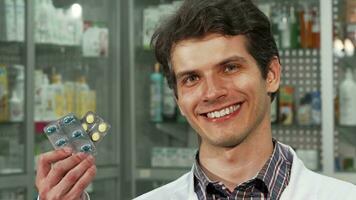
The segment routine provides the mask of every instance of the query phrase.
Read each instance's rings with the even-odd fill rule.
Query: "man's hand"
[[[84,191],[84,190],[90,183],[96,175],[96,169],[94,157],[84,153],[80,153],[72,155],[72,151],[68,148],[64,148],[42,154],[39,159],[36,180],[36,186],[39,192],[40,200],[79,200]]]

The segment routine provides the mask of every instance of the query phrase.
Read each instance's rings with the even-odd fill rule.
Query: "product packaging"
[[[294,118],[294,114],[293,110],[294,104],[293,100],[294,98],[294,88],[290,86],[282,86],[280,89],[279,109],[279,122],[284,125],[291,125],[293,122]]]
[[[347,68],[345,76],[345,79],[340,83],[339,92],[339,97],[340,121],[340,125],[351,126],[356,126],[356,84],[353,78],[352,70],[349,68]]]
[[[300,101],[300,103],[298,109],[298,114],[297,112],[298,118],[298,124],[301,125],[311,125],[312,123],[312,96],[310,93],[306,93],[302,98]]]
[[[10,116],[10,121],[17,122],[22,121],[24,117],[24,70],[24,66],[20,65],[14,65],[14,67],[17,71],[16,81],[15,86],[12,92],[12,94],[10,100],[10,112],[9,110]]]
[[[0,122],[4,122],[9,120],[9,105],[8,98],[9,94],[8,83],[8,71],[7,66],[3,65],[0,65]]]
[[[150,76],[150,118],[152,122],[162,122],[162,109],[163,105],[162,98],[162,90],[163,80],[163,76],[160,72],[160,67],[158,63],[156,63],[154,67],[154,71]]]
[[[311,107],[312,108],[311,110],[312,124],[315,125],[320,125],[321,123],[321,96],[320,91],[314,91],[316,92],[312,92],[311,97],[312,98]]]

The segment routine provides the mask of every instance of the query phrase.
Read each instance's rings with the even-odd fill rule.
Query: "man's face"
[[[275,92],[278,88],[280,67],[276,58],[272,63],[272,67],[277,72],[269,71],[267,75],[267,80],[263,79],[260,71],[255,60],[248,52],[246,48],[246,37],[241,35],[235,36],[224,36],[216,34],[210,34],[203,38],[184,40],[175,45],[172,52],[172,59],[173,69],[177,79],[177,92],[178,96],[177,101],[179,107],[189,122],[201,137],[203,146],[205,144],[222,147],[232,147],[238,145],[251,134],[262,130],[265,123],[270,123],[269,114],[270,99],[267,92]]]

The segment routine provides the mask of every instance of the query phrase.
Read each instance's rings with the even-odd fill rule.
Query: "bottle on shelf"
[[[312,10],[312,31],[311,36],[312,48],[320,48],[320,19],[319,10],[317,6],[314,6]]]
[[[24,66],[20,65],[14,65],[14,67],[17,71],[16,81],[15,86],[10,99],[10,107],[9,105],[10,111],[9,110],[10,115],[10,121],[17,122],[19,122],[23,120],[24,114]]]
[[[320,125],[321,123],[321,96],[320,91],[315,91],[311,93],[312,100],[311,103],[311,114],[312,124],[315,125]]]
[[[304,3],[299,13],[300,28],[301,46],[303,48],[312,48],[312,16],[311,12],[307,3]]]
[[[66,106],[66,111],[69,112],[75,112],[74,100],[75,98],[75,83],[71,81],[67,81],[65,82],[64,83],[64,91]]]
[[[42,96],[41,98],[44,104],[43,107],[44,107],[44,111],[41,120],[46,121],[48,121],[56,119],[55,110],[55,103],[53,98],[54,94],[50,82],[49,84],[49,79],[47,75],[48,74],[43,74],[42,90],[43,88]]]
[[[25,1],[23,0],[15,0],[16,6],[15,4],[16,16],[16,21],[17,37],[17,41],[23,42],[24,41],[25,33]]]
[[[291,34],[290,17],[288,12],[287,11],[287,7],[285,4],[282,9],[281,19],[279,22],[279,29],[281,36],[281,47],[285,49],[291,48]]]
[[[299,126],[300,125],[311,125],[312,123],[312,97],[311,93],[307,93],[301,98],[299,106],[297,112],[298,110],[297,116]]]
[[[339,113],[339,121],[340,125],[349,126],[356,126],[356,84],[353,78],[352,70],[349,68],[346,69],[345,79],[340,83],[339,92]]]
[[[65,115],[67,112],[65,108],[66,108],[65,96],[64,89],[64,85],[62,82],[62,76],[59,74],[53,74],[51,78],[52,82],[52,83],[50,86],[52,95],[51,96],[53,100],[54,104],[53,102],[55,113],[55,117],[56,119],[61,117]]]
[[[49,80],[47,75],[41,70],[35,70],[35,91],[34,104],[35,102],[34,109],[35,114],[34,117],[35,121],[47,121],[47,120],[55,118],[53,105],[52,98],[48,95],[46,94],[50,94]]]
[[[299,26],[299,22],[296,11],[295,6],[296,5],[291,5],[290,8],[289,12],[290,24],[289,23],[290,29],[290,46],[293,50],[294,49],[300,48],[300,35]]]
[[[160,72],[160,66],[157,62],[154,66],[154,72],[150,74],[150,117],[152,122],[162,122],[162,110],[163,105],[162,100],[162,91],[163,77],[161,73]]]
[[[286,125],[292,125],[292,124],[294,120],[294,88],[290,86],[284,86],[280,88],[279,109],[279,120],[281,124]]]
[[[76,83],[74,97],[75,101],[74,106],[76,111],[76,115],[80,117],[85,115],[85,113],[89,111],[88,108],[88,104],[89,98],[88,98],[90,90],[89,86],[87,83],[86,77],[84,75],[80,75],[82,76],[79,76]]]
[[[8,70],[6,65],[0,65],[0,122],[3,122],[8,121],[9,117],[9,110],[8,93],[9,93],[8,88]]]
[[[13,0],[5,0],[0,2],[0,6],[2,18],[1,20],[3,24],[0,31],[0,38],[5,41],[16,41],[17,37],[16,17],[17,16],[15,8],[15,1]]]
[[[18,93],[14,90],[12,93],[11,97],[9,101],[9,107],[10,111],[9,112],[10,116],[9,118],[11,122],[21,122],[23,119],[23,101],[21,101],[17,94]]]
[[[279,12],[271,12],[271,16],[270,17],[272,33],[277,46],[279,48],[281,47],[280,40],[281,40],[280,35],[279,24],[281,20],[281,16]],[[278,4],[273,4],[272,6],[272,10],[279,10]]]
[[[51,7],[51,2],[47,0],[37,0],[35,6],[35,39],[37,43],[49,43],[52,39],[51,19],[52,20],[53,20],[53,16],[52,15],[54,14],[52,9],[53,5]]]

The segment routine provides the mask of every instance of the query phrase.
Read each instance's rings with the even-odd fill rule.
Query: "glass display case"
[[[69,113],[74,113],[78,118],[82,118],[89,110],[97,113],[108,122],[112,121],[112,117],[115,105],[111,101],[115,96],[114,88],[110,86],[113,82],[113,73],[114,67],[111,62],[111,55],[109,49],[109,35],[113,33],[111,29],[112,25],[110,11],[111,1],[86,1],[74,3],[70,1],[60,4],[59,1],[46,0],[42,1],[36,1],[35,8],[35,54],[36,56],[34,77],[35,81],[34,112],[35,127],[36,137],[36,153],[40,153],[53,149],[45,136],[41,134],[45,125],[49,122],[60,118]],[[116,151],[116,144],[114,131],[110,131],[108,135],[98,145],[98,155],[96,160],[99,165],[114,165],[118,162],[115,157]]]
[[[25,109],[24,103],[26,99],[24,87],[25,85],[25,41],[25,34],[24,30],[25,26],[25,8],[24,1],[0,1],[0,7],[1,13],[0,22],[1,26],[6,28],[1,28],[0,35],[0,139],[0,177],[6,174],[25,173],[25,153],[26,141],[24,129],[25,123],[24,109]]]
[[[121,81],[119,48],[120,44],[120,2],[115,1],[45,0],[34,1],[14,0],[5,0],[0,2],[0,64],[0,199],[33,199],[37,197],[34,180],[37,158],[39,154],[53,149],[47,138],[43,133],[43,129],[48,123],[69,113],[73,113],[80,118],[88,111],[93,111],[97,113],[111,125],[110,131],[97,146],[96,162],[98,167],[97,175],[93,184],[87,190],[94,194],[99,193],[107,199],[118,199],[120,194],[120,137],[120,81]],[[108,184],[115,193],[109,195],[98,192],[106,189]]]
[[[320,10],[319,1],[261,1],[254,1],[264,13],[269,17],[273,34],[279,50],[280,60],[282,67],[281,82],[277,98],[272,104],[271,109],[272,135],[278,140],[289,145],[295,150],[299,157],[309,169],[316,171],[322,171],[323,166],[321,160],[322,148],[321,150],[322,138],[321,128],[322,116],[321,78],[320,45]]]
[[[162,74],[162,70],[159,65],[155,63],[155,59],[153,50],[150,46],[150,39],[155,29],[160,22],[177,9],[182,2],[180,1],[152,1],[148,2],[134,1],[135,10],[134,23],[135,32],[134,53],[134,80],[139,81],[146,84],[135,84],[134,88],[136,101],[135,120],[138,126],[136,126],[136,143],[141,145],[136,145],[136,176],[135,180],[138,194],[151,190],[156,187],[176,178],[191,168],[191,165],[197,145],[195,137],[190,137],[190,128],[185,119],[179,112],[173,96],[173,92],[169,88]]]
[[[335,126],[334,151],[335,163],[334,170],[337,172],[355,172],[356,168],[355,164],[356,158],[356,117],[355,113],[356,109],[356,74],[355,70],[356,64],[355,50],[356,40],[356,16],[355,12],[356,6],[356,2],[348,0],[333,0],[333,67],[334,115]]]

